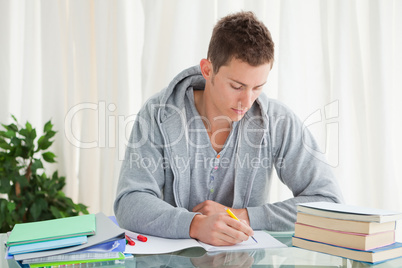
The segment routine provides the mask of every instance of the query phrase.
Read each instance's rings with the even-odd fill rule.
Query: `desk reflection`
[[[251,251],[213,252],[207,252],[203,249],[197,248],[188,249],[171,254],[157,255],[146,255],[136,256],[136,267],[223,267],[227,268],[236,267],[252,267],[255,263],[264,258],[265,254],[264,250]]]
[[[255,252],[232,252],[208,253],[200,257],[191,258],[191,261],[195,267],[221,267],[223,266],[228,268],[237,267],[251,267],[255,262],[254,255],[257,253]],[[264,253],[264,251],[261,252]]]

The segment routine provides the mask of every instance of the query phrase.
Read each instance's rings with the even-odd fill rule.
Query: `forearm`
[[[183,208],[177,208],[158,198],[148,193],[135,192],[133,193],[127,194],[118,199],[115,204],[115,215],[121,227],[127,229],[140,233],[169,238],[189,238],[189,228],[195,213],[190,212]]]
[[[311,202],[321,201],[332,202],[340,202],[340,199],[335,199],[318,195],[316,196],[300,196],[292,198],[282,202],[279,202],[256,207],[248,207],[247,209],[250,220],[250,226],[255,230],[283,231],[289,231],[294,230],[294,224],[296,221],[297,207],[296,209],[298,203]]]

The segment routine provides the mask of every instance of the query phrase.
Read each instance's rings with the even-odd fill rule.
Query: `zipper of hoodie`
[[[173,173],[174,178],[173,183],[174,198],[176,203],[177,207],[182,207],[182,206],[177,196],[178,195],[177,184],[178,177],[177,173],[176,166],[174,163],[174,161],[170,161],[170,166]],[[161,113],[161,109],[158,110],[157,120],[158,118],[157,122],[162,135],[162,137],[166,145],[167,141],[166,136],[164,132],[164,128],[162,126],[160,114]],[[164,150],[166,153],[168,157],[168,159],[172,159],[171,156],[170,151],[169,151],[166,146],[166,150],[164,147]]]
[[[247,188],[248,188],[244,201],[243,207],[246,207],[248,204],[251,194],[253,182],[255,178],[256,174],[258,168],[254,168],[250,179]],[[261,149],[260,147],[258,155],[258,159],[260,159],[261,155]]]
[[[248,204],[251,194],[253,182],[255,178],[256,174],[258,168],[254,168],[248,183],[247,187],[247,191],[244,200],[243,205],[244,209]],[[258,152],[258,159],[260,159],[261,155],[261,148],[263,140],[264,140],[265,134],[263,134],[263,136],[260,142],[260,144]],[[241,121],[241,128],[243,125],[243,121]]]

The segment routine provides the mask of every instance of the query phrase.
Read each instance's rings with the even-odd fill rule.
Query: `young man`
[[[296,217],[296,204],[301,202],[318,201],[340,202],[341,195],[330,168],[321,157],[315,141],[299,120],[288,108],[276,101],[267,98],[262,92],[274,60],[274,45],[268,30],[251,12],[241,12],[222,18],[215,26],[209,46],[207,59],[202,59],[200,65],[187,69],[174,78],[168,87],[147,102],[138,114],[122,166],[114,208],[117,219],[123,228],[146,234],[172,238],[194,238],[213,245],[230,245],[246,240],[257,229],[278,230],[293,230]],[[274,168],[282,182],[293,192],[294,198],[273,204],[268,203],[271,174]],[[228,216],[224,208],[230,208],[242,221],[237,221]]]

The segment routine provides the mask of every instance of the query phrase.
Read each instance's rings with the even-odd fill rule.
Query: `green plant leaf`
[[[38,141],[38,149],[37,147],[36,152],[40,151],[41,150],[45,150],[49,148],[52,144],[53,142],[48,140],[50,139],[45,135],[44,135],[40,137]]]
[[[42,209],[39,203],[37,202],[35,202],[30,208],[30,213],[35,221],[38,220],[39,217],[41,213]]]
[[[60,190],[59,192],[58,190],[58,195],[60,198],[64,198],[65,197],[65,193],[64,192]]]
[[[28,146],[22,145],[20,147],[16,147],[14,154],[15,157],[21,157],[25,159],[28,159],[30,156],[30,148]]]
[[[34,140],[36,137],[36,130],[31,127],[29,127],[30,125],[27,121],[27,128],[23,129],[22,128],[19,132],[19,134],[31,140]]]
[[[78,206],[80,207],[80,211],[84,213],[85,214],[89,214],[88,210],[86,209],[89,207],[81,203],[79,203]]]
[[[10,213],[11,213],[15,210],[16,206],[15,203],[11,202],[8,202],[7,206],[9,214]]]
[[[25,141],[28,148],[29,146],[29,150],[32,151],[33,154],[34,150],[34,146],[35,148],[34,141],[36,137],[36,130],[34,129],[29,132],[29,137],[28,135]]]
[[[15,181],[19,183],[21,187],[25,187],[29,185],[29,183],[27,179],[24,175],[19,175],[21,176],[16,176],[15,179]]]
[[[6,208],[8,205],[8,201],[6,199],[0,198],[0,215],[4,215],[6,212]]]
[[[52,163],[57,162],[53,159],[56,157],[54,153],[50,152],[46,152],[42,154],[43,158],[46,162]]]
[[[55,218],[61,218],[62,216],[62,215],[59,210],[59,208],[58,210],[55,206],[51,206],[50,209],[50,210],[52,214]]]
[[[31,167],[31,171],[33,175],[36,174],[37,174],[37,170],[39,169],[43,169],[43,165],[41,160],[39,159],[33,159],[33,162]]]
[[[4,193],[5,194],[9,193],[9,192],[11,188],[10,180],[6,177],[2,177],[1,179],[0,177],[0,193]]]
[[[13,137],[10,142],[10,145],[11,143],[14,147],[19,148],[17,147],[21,146],[22,142],[21,139],[16,136],[17,137]]]
[[[30,133],[27,129],[21,129],[19,132],[19,134],[25,137],[29,137]]]
[[[31,132],[32,130],[32,125],[28,122],[27,121],[25,126],[28,132]]]
[[[45,133],[51,131],[53,126],[53,123],[52,125],[51,120],[50,120],[45,124],[44,129],[44,131]]]
[[[26,192],[24,195],[24,201],[29,201],[26,203],[30,203],[31,201],[35,199],[35,197],[34,193],[30,192]]]
[[[18,121],[15,116],[11,114],[11,116],[16,123],[18,123]]]
[[[51,130],[47,132],[46,135],[47,138],[50,139],[54,136],[56,136],[54,135],[58,132],[54,131]]]
[[[47,192],[45,191],[37,191],[36,193],[39,197],[41,195],[46,196]]]
[[[6,130],[10,130],[16,132],[18,132],[18,127],[14,124],[13,123],[8,125],[2,124],[2,125]]]
[[[11,150],[12,148],[12,146],[1,137],[0,138],[0,148],[4,149],[5,150]]]
[[[4,131],[0,131],[0,135],[6,138],[9,138],[10,139],[16,136],[16,132],[12,130],[7,130],[6,132]]]
[[[58,180],[59,176],[58,178],[58,171],[56,170],[52,175],[52,180]]]
[[[39,198],[36,198],[33,204],[30,209],[30,212],[34,220],[38,220],[43,211],[47,211],[48,209],[48,205],[47,201],[43,198]]]

